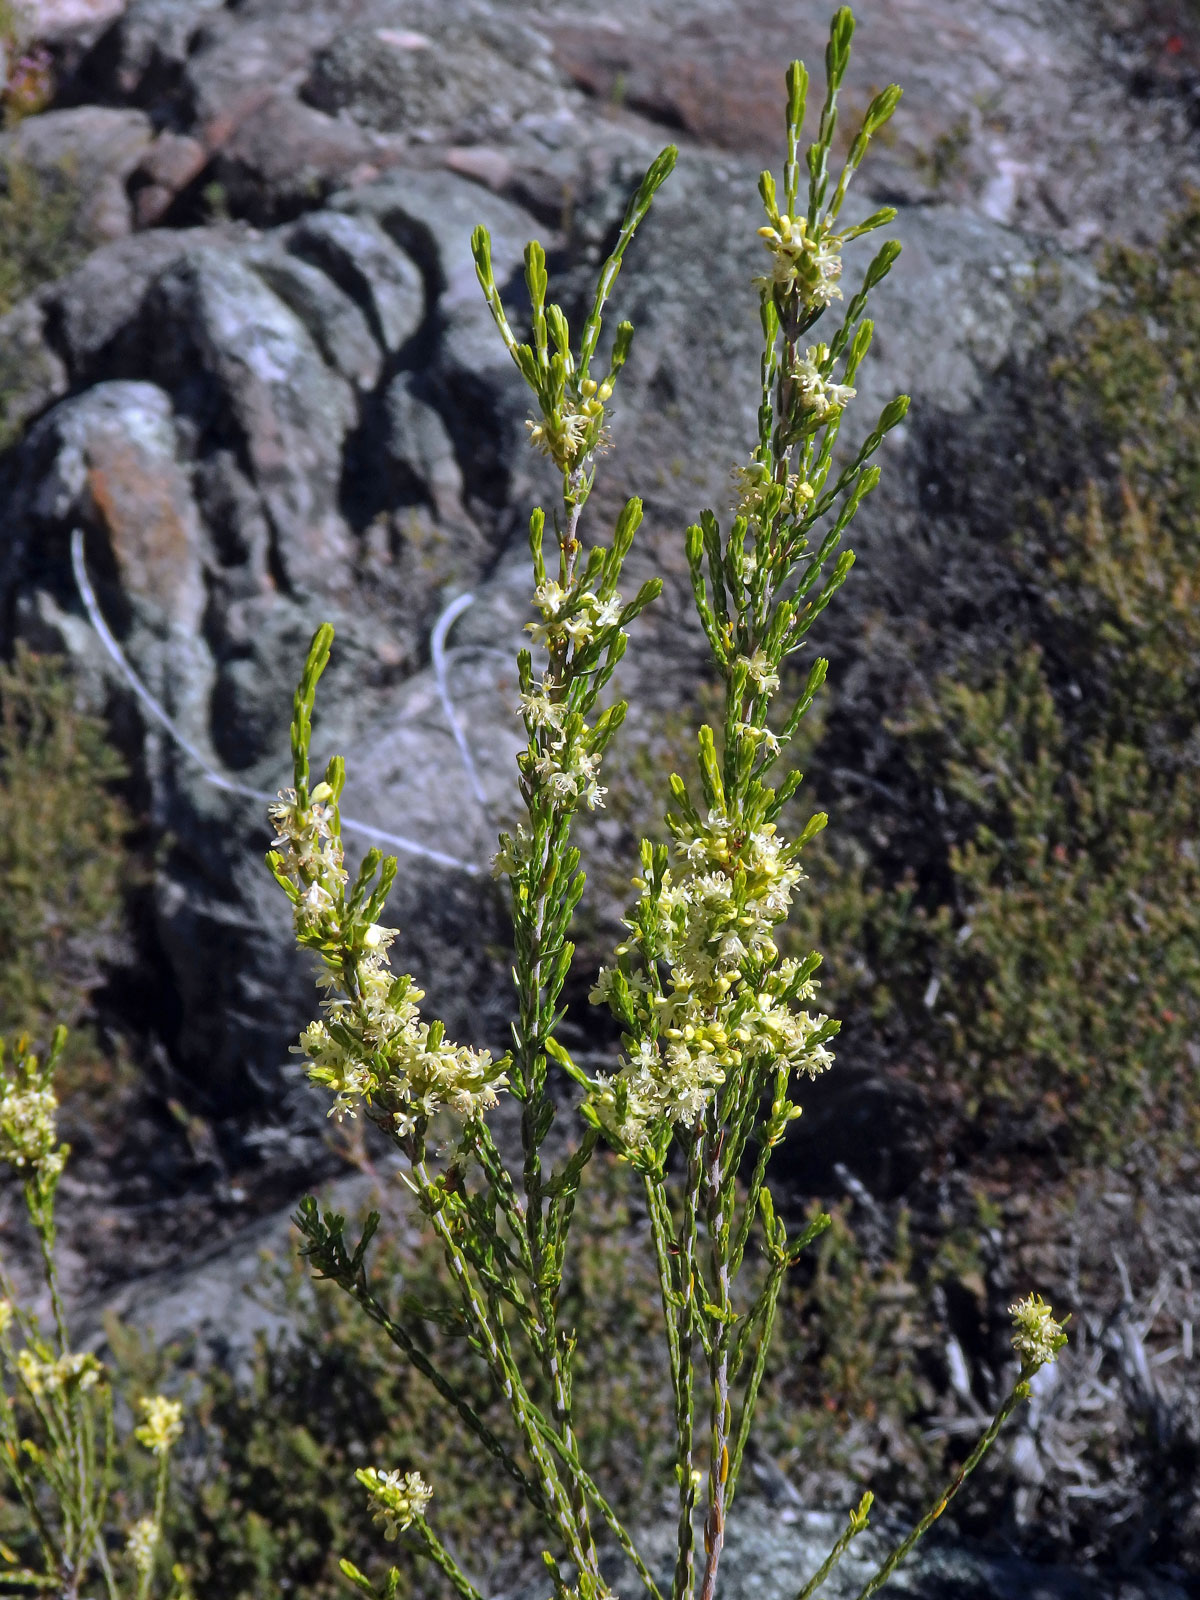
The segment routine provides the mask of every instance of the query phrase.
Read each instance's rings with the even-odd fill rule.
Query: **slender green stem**
[[[18,1493],[34,1527],[47,1568],[58,1574],[63,1568],[63,1558],[38,1504],[33,1488],[22,1467],[18,1442],[6,1437],[4,1441],[3,1454],[6,1470]],[[8,1412],[9,1408],[5,1405],[0,1410]]]
[[[677,1406],[680,1401],[679,1379],[680,1367],[679,1333],[677,1323],[677,1304],[678,1292],[675,1282],[675,1272],[672,1266],[670,1225],[661,1184],[649,1175],[645,1175],[644,1182],[648,1214],[659,1282],[670,1368]]]
[[[93,1450],[89,1450],[89,1430],[87,1423],[89,1401],[87,1396],[77,1391],[68,1397],[66,1409],[68,1418],[69,1438],[74,1479],[72,1501],[64,1510],[71,1514],[63,1519],[71,1529],[74,1536],[76,1565],[83,1562],[87,1540],[87,1504],[95,1463]]]
[[[556,1180],[562,1190],[552,1195],[548,1216],[549,1241],[556,1258],[556,1277],[561,1283],[561,1256],[573,1215],[583,1174],[599,1143],[600,1135],[597,1129],[588,1126],[577,1150],[570,1157]]]
[[[867,1526],[867,1517],[873,1498],[869,1492],[851,1514],[847,1526],[818,1570],[800,1592],[795,1600],[809,1600],[823,1586],[851,1543]]]
[[[104,1525],[114,1478],[114,1462],[116,1446],[113,1396],[111,1389],[107,1389],[103,1403],[104,1441],[102,1465],[93,1467],[93,1497],[89,1512],[86,1539],[87,1545],[94,1549],[103,1571],[107,1556],[104,1538]],[[93,1463],[97,1460],[94,1443],[91,1447]]]
[[[489,1128],[481,1116],[470,1124],[466,1131],[474,1151],[490,1187],[498,1199],[510,1232],[520,1254],[521,1262],[531,1279],[535,1275],[525,1227],[524,1209],[518,1197],[511,1175],[500,1156]]]
[[[735,1239],[732,1260],[732,1269],[735,1274],[740,1271],[758,1207],[759,1197],[765,1183],[766,1173],[771,1154],[771,1145],[763,1137],[748,1189],[744,1210]],[[786,1091],[788,1074],[785,1070],[776,1074],[776,1099],[781,1099]]]
[[[107,1594],[110,1600],[118,1600],[119,1591],[110,1559],[102,1537],[96,1539],[95,1549],[97,1560],[104,1578]]]
[[[442,1209],[433,1209],[431,1219],[466,1310],[477,1331],[488,1366],[507,1403],[536,1468],[547,1499],[547,1512],[580,1570],[588,1570],[588,1554],[577,1527],[572,1505],[551,1457],[547,1453],[542,1435],[535,1419],[536,1413],[512,1355],[502,1347],[500,1340],[508,1341],[501,1322],[494,1328],[485,1305],[474,1284],[466,1257],[451,1231]],[[423,1160],[413,1168],[426,1196],[430,1195],[433,1187]]]
[[[727,1492],[727,1509],[732,1506],[746,1448],[751,1430],[767,1359],[779,1297],[784,1277],[784,1266],[773,1267],[764,1296],[765,1303],[762,1314],[762,1330],[756,1346],[754,1362],[742,1404],[736,1440],[730,1464]]]
[[[703,1130],[699,1125],[692,1133],[688,1151],[688,1163],[679,1246],[680,1302],[678,1308],[678,1330],[674,1343],[678,1374],[676,1380],[677,1432],[676,1470],[679,1500],[676,1563],[673,1582],[672,1600],[691,1600],[694,1584],[694,1515],[696,1488],[693,1454],[694,1426],[694,1374],[692,1350],[696,1318],[696,1252]]]
[[[558,1347],[554,1299],[550,1286],[536,1275],[537,1266],[528,1238],[523,1236],[523,1257],[537,1303],[536,1312],[527,1307],[522,1298],[507,1297],[519,1312],[552,1393],[555,1416],[568,1462],[575,1458],[576,1448],[571,1411],[570,1376],[566,1366],[567,1352]],[[574,1480],[569,1488],[576,1537],[588,1570],[595,1569],[597,1558],[589,1521],[586,1496]],[[503,1311],[493,1292],[498,1286],[485,1279],[489,1286],[490,1312],[502,1358],[510,1375],[515,1376],[519,1370],[504,1328]],[[511,1191],[511,1180],[505,1170],[504,1177]],[[502,1181],[496,1185],[503,1192],[505,1185]],[[515,1189],[511,1200],[516,1209]],[[529,1406],[535,1416],[536,1408]]]
[[[391,1318],[363,1282],[339,1279],[342,1288],[351,1294],[366,1313],[404,1354],[409,1363],[428,1380],[510,1478],[518,1485],[531,1505],[543,1515],[547,1514],[547,1504],[541,1488],[520,1466],[507,1448],[482,1419],[472,1404],[431,1362],[405,1329]]]
[[[627,1555],[653,1600],[664,1600],[658,1586],[628,1533],[598,1486],[582,1466],[577,1457],[568,1457],[562,1439],[542,1421],[542,1425],[546,1439],[593,1502],[623,1551]]]
[[[433,1532],[425,1518],[419,1515],[413,1518],[412,1528],[421,1544],[422,1550],[426,1557],[444,1573],[463,1600],[483,1600],[482,1596],[461,1570],[444,1545]]]
[[[569,1469],[570,1479],[563,1496],[563,1503],[570,1507],[570,1528],[559,1523],[559,1530],[581,1569],[590,1572],[597,1571],[597,1555],[587,1513],[586,1492],[579,1480],[580,1469],[573,1432],[562,1416],[561,1370],[544,1368],[551,1382],[555,1396],[555,1410],[559,1428],[555,1430],[528,1396],[520,1379],[520,1370],[510,1342],[500,1306],[490,1306],[497,1342],[508,1371],[512,1374],[521,1397],[527,1424],[537,1429],[543,1440],[551,1446]]]
[[[708,1222],[716,1300],[712,1346],[709,1362],[711,1394],[708,1510],[705,1521],[705,1561],[699,1592],[701,1600],[714,1600],[719,1563],[724,1544],[731,1419],[729,1384],[729,1342],[732,1313],[728,1251],[729,1241],[722,1183],[720,1132],[714,1125],[705,1128],[703,1158]]]
[[[153,1516],[153,1554],[139,1580],[137,1591],[137,1600],[147,1600],[153,1579],[156,1555],[161,1538],[166,1506],[166,1496],[169,1467],[169,1454],[165,1451],[159,1456]]]
[[[921,1519],[906,1538],[889,1556],[855,1599],[867,1600],[879,1590],[920,1539],[943,1513],[971,1473],[991,1447],[1008,1418],[1029,1392],[1028,1374],[1023,1372],[1021,1377],[967,1459],[934,1505]]]
[[[572,1419],[568,1377],[564,1369],[564,1358],[556,1346],[552,1310],[547,1307],[549,1325],[545,1345],[545,1366],[552,1389],[555,1413],[566,1459],[571,1462],[577,1459],[577,1449]],[[598,1560],[591,1528],[587,1496],[577,1473],[571,1473],[570,1493],[577,1533],[588,1570],[598,1570]]]
[[[53,1211],[53,1198],[47,1200],[40,1189],[39,1180],[35,1178],[24,1184],[26,1207],[38,1237],[43,1269],[43,1277],[50,1295],[60,1356],[67,1354],[70,1348],[69,1334],[59,1288],[54,1249],[56,1232]]]

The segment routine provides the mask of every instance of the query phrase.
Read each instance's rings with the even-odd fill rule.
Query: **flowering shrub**
[[[37,1316],[21,1303],[7,1270],[0,1269],[0,1363],[5,1385],[0,1401],[0,1462],[26,1516],[17,1550],[0,1543],[0,1585],[55,1594],[75,1600],[89,1583],[102,1581],[110,1600],[126,1595],[149,1600],[160,1561],[170,1454],[182,1432],[181,1403],[158,1394],[142,1398],[143,1420],[133,1435],[158,1461],[152,1510],[134,1521],[114,1554],[113,1502],[117,1471],[113,1396],[105,1368],[93,1353],[72,1348],[59,1287],[55,1256],[55,1200],[70,1148],[58,1141],[53,1075],[67,1035],[60,1027],[44,1061],[32,1053],[23,1037],[8,1052],[0,1042],[0,1158],[21,1180],[27,1213],[38,1243],[53,1331],[47,1334]],[[183,1600],[180,1573],[174,1573],[171,1593]]]
[[[607,544],[584,541],[583,516],[633,327],[619,325],[608,362],[597,366],[604,311],[626,251],[676,159],[672,148],[657,157],[634,196],[577,338],[548,294],[545,252],[534,242],[525,251],[531,342],[518,341],[499,298],[485,229],[474,234],[476,270],[502,339],[537,402],[530,438],[562,475],[549,552],[545,512],[530,518],[534,622],[517,664],[525,744],[516,761],[524,821],[501,839],[495,865],[512,909],[516,998],[512,1048],[503,1058],[448,1040],[440,1023],[420,1017],[420,989],[388,963],[393,932],[380,921],[397,864],[370,850],[352,883],[343,861],[338,806],[346,773],[339,757],[311,783],[311,715],[333,630],[318,630],[297,692],[292,732],[295,784],[271,810],[277,833],[268,864],[293,906],[297,939],[320,958],[324,1015],[300,1036],[310,1076],[332,1095],[331,1116],[367,1115],[404,1156],[406,1181],[442,1248],[461,1326],[509,1414],[502,1432],[480,1414],[473,1392],[436,1365],[418,1331],[445,1307],[387,1304],[367,1265],[377,1215],[351,1244],[342,1218],[303,1201],[298,1219],[311,1267],[353,1296],[543,1519],[549,1580],[559,1600],[605,1596],[596,1539],[607,1530],[658,1600],[660,1585],[580,1456],[573,1395],[576,1332],[562,1312],[565,1267],[575,1201],[600,1144],[608,1145],[640,1181],[656,1261],[674,1410],[678,1531],[672,1600],[711,1600],[761,1386],[778,1299],[787,1273],[830,1219],[819,1215],[795,1238],[776,1214],[766,1178],[771,1155],[798,1113],[792,1084],[828,1069],[836,1024],[810,1009],[820,956],[784,957],[776,939],[802,877],[798,857],[826,820],[820,814],[790,837],[783,822],[801,775],[769,781],[822,684],[828,663],[815,660],[794,703],[777,710],[782,670],[850,572],[842,535],[880,476],[870,459],[907,410],[907,397],[893,399],[856,449],[838,450],[840,429],[873,334],[866,303],[900,252],[891,240],[878,249],[848,301],[841,286],[845,247],[895,218],[888,207],[849,227],[839,221],[851,177],[900,97],[894,86],[874,97],[835,184],[829,170],[854,21],[842,8],[831,25],[824,107],[804,162],[799,155],[809,78],[799,62],[787,72],[787,157],[781,186],[763,174],[762,383],[757,432],[728,527],[710,510],[685,535],[695,605],[723,688],[723,718],[699,730],[695,773],[671,778],[666,843],[645,840],[625,935],[593,990],[622,1026],[621,1055],[610,1072],[587,1073],[557,1039],[575,912],[586,885],[571,834],[580,810],[603,804],[602,762],[627,708],[605,696],[636,618],[659,594],[655,579],[626,601],[618,586],[642,513],[631,499]],[[953,1496],[1063,1339],[1050,1310],[1032,1299],[1015,1306],[1017,1375],[1006,1400],[951,1484],[861,1592],[873,1595]],[[364,1465],[358,1477],[389,1537],[407,1530],[465,1600],[479,1591],[426,1519],[432,1494],[414,1462]],[[521,1102],[521,1158],[510,1166],[485,1117],[502,1091]],[[546,1156],[547,1136],[568,1089],[579,1104],[580,1134],[555,1165]],[[803,1595],[813,1594],[868,1520],[869,1493]],[[395,1594],[400,1576],[394,1567],[380,1587],[347,1560],[345,1575],[366,1596]],[[809,333],[842,300],[841,326],[819,343]],[[458,1132],[442,1151],[431,1126],[446,1110]],[[742,1273],[752,1247],[763,1268]]]

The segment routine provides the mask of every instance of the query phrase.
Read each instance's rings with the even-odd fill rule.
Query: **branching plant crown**
[[[582,518],[634,329],[621,322],[606,362],[599,357],[605,311],[627,249],[677,158],[664,149],[638,186],[579,329],[552,300],[543,247],[525,249],[530,338],[517,339],[495,281],[486,229],[472,238],[478,277],[502,340],[536,401],[529,437],[561,474],[561,504],[529,519],[533,621],[517,662],[524,745],[516,760],[523,822],[501,837],[494,870],[508,889],[517,1002],[506,1056],[449,1041],[440,1022],[423,1020],[414,978],[392,973],[382,916],[397,864],[370,850],[352,883],[344,865],[338,809],[346,774],[338,756],[315,785],[308,764],[315,688],[330,655],[332,629],[317,632],[296,696],[292,736],[295,782],[274,807],[271,869],[292,903],[298,941],[321,958],[322,1011],[298,1046],[339,1117],[365,1113],[397,1146],[414,1199],[439,1238],[459,1302],[456,1314],[512,1419],[503,1438],[432,1361],[408,1312],[395,1314],[366,1262],[376,1214],[352,1245],[343,1218],[305,1200],[298,1219],[312,1268],[350,1293],[544,1517],[549,1579],[558,1600],[605,1597],[597,1540],[617,1543],[654,1600],[713,1600],[784,1277],[829,1218],[791,1235],[767,1187],[768,1162],[800,1110],[794,1085],[829,1069],[836,1023],[812,1008],[820,956],[784,957],[776,936],[802,880],[800,854],[827,820],[818,814],[790,836],[784,820],[801,778],[781,760],[826,676],[827,661],[814,659],[798,695],[780,703],[787,667],[852,568],[843,535],[880,478],[872,457],[909,408],[898,395],[849,449],[840,436],[874,332],[866,305],[901,253],[895,240],[882,244],[848,293],[847,248],[895,219],[888,206],[849,226],[842,215],[850,179],[901,97],[894,85],[872,99],[835,182],[831,168],[854,22],[847,7],[833,17],[817,131],[801,159],[809,75],[798,61],[787,70],[786,158],[781,182],[762,174],[766,268],[756,281],[763,343],[757,430],[748,459],[736,468],[732,516],[706,511],[684,536],[691,590],[724,692],[724,718],[698,730],[695,771],[671,777],[665,841],[644,840],[625,935],[591,991],[621,1025],[621,1055],[608,1073],[587,1072],[560,1042],[573,919],[586,885],[571,831],[581,809],[603,804],[602,762],[627,708],[606,694],[636,618],[661,592],[658,578],[624,599],[621,574],[643,516],[639,499],[627,502],[607,543],[584,537]],[[675,1411],[678,1536],[672,1572],[653,1574],[579,1455],[572,1417],[573,1332],[559,1314],[572,1216],[581,1182],[603,1142],[640,1181],[658,1269]],[[1036,1296],[1013,1307],[1019,1370],[1008,1398],[953,1482],[861,1592],[872,1595],[952,1498],[1064,1337],[1050,1310]],[[479,1592],[425,1517],[432,1491],[413,1466],[365,1467],[358,1477],[388,1538],[405,1531],[466,1600]],[[521,1103],[521,1159],[510,1167],[485,1118],[505,1090]],[[567,1090],[579,1104],[580,1134],[556,1164],[546,1161],[546,1138]],[[869,1492],[799,1600],[816,1592],[869,1520]],[[400,1573],[393,1567],[380,1588],[347,1560],[342,1571],[367,1596],[394,1595]],[[449,1155],[436,1155],[430,1124],[445,1109],[459,1118]],[[749,1290],[743,1268],[751,1247],[766,1263]]]

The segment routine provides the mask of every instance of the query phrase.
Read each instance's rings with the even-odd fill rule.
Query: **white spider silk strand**
[[[223,791],[269,805],[278,797],[249,787],[218,773],[188,739],[135,672],[104,619],[86,569],[82,529],[74,529],[71,536],[71,562],[76,585],[91,624],[126,683],[154,719],[164,728],[172,740],[200,771],[206,782]],[[435,675],[452,732],[477,796],[481,798],[478,778],[445,684],[444,640],[451,624],[473,600],[471,594],[459,597],[441,616],[435,629]],[[473,876],[482,872],[478,865],[343,815],[341,820],[343,829],[391,848]]]
[[[476,799],[484,813],[488,814],[488,802],[465,733],[450,695],[446,667],[445,642],[450,628],[457,619],[475,601],[472,593],[466,593],[453,600],[441,613],[431,635],[431,658],[435,679],[445,715],[458,748],[461,761],[472,787]]]

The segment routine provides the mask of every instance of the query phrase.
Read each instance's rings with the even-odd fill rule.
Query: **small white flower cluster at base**
[[[7,1163],[25,1178],[35,1178],[44,1186],[54,1186],[64,1167],[69,1148],[59,1144],[56,1121],[58,1102],[51,1084],[51,1076],[60,1040],[45,1063],[29,1051],[27,1041],[23,1038],[16,1042],[11,1063],[6,1058],[7,1053],[0,1043],[0,1161]]]
[[[841,237],[818,226],[810,227],[807,218],[779,214],[773,225],[759,228],[759,234],[773,258],[771,276],[755,280],[758,287],[797,294],[806,305],[826,307],[843,294],[837,284],[843,269]]]
[[[800,407],[815,423],[822,424],[837,416],[857,393],[854,387],[833,382],[827,373],[831,365],[829,345],[821,343],[807,349],[805,356],[796,363],[791,375],[798,389]]]

